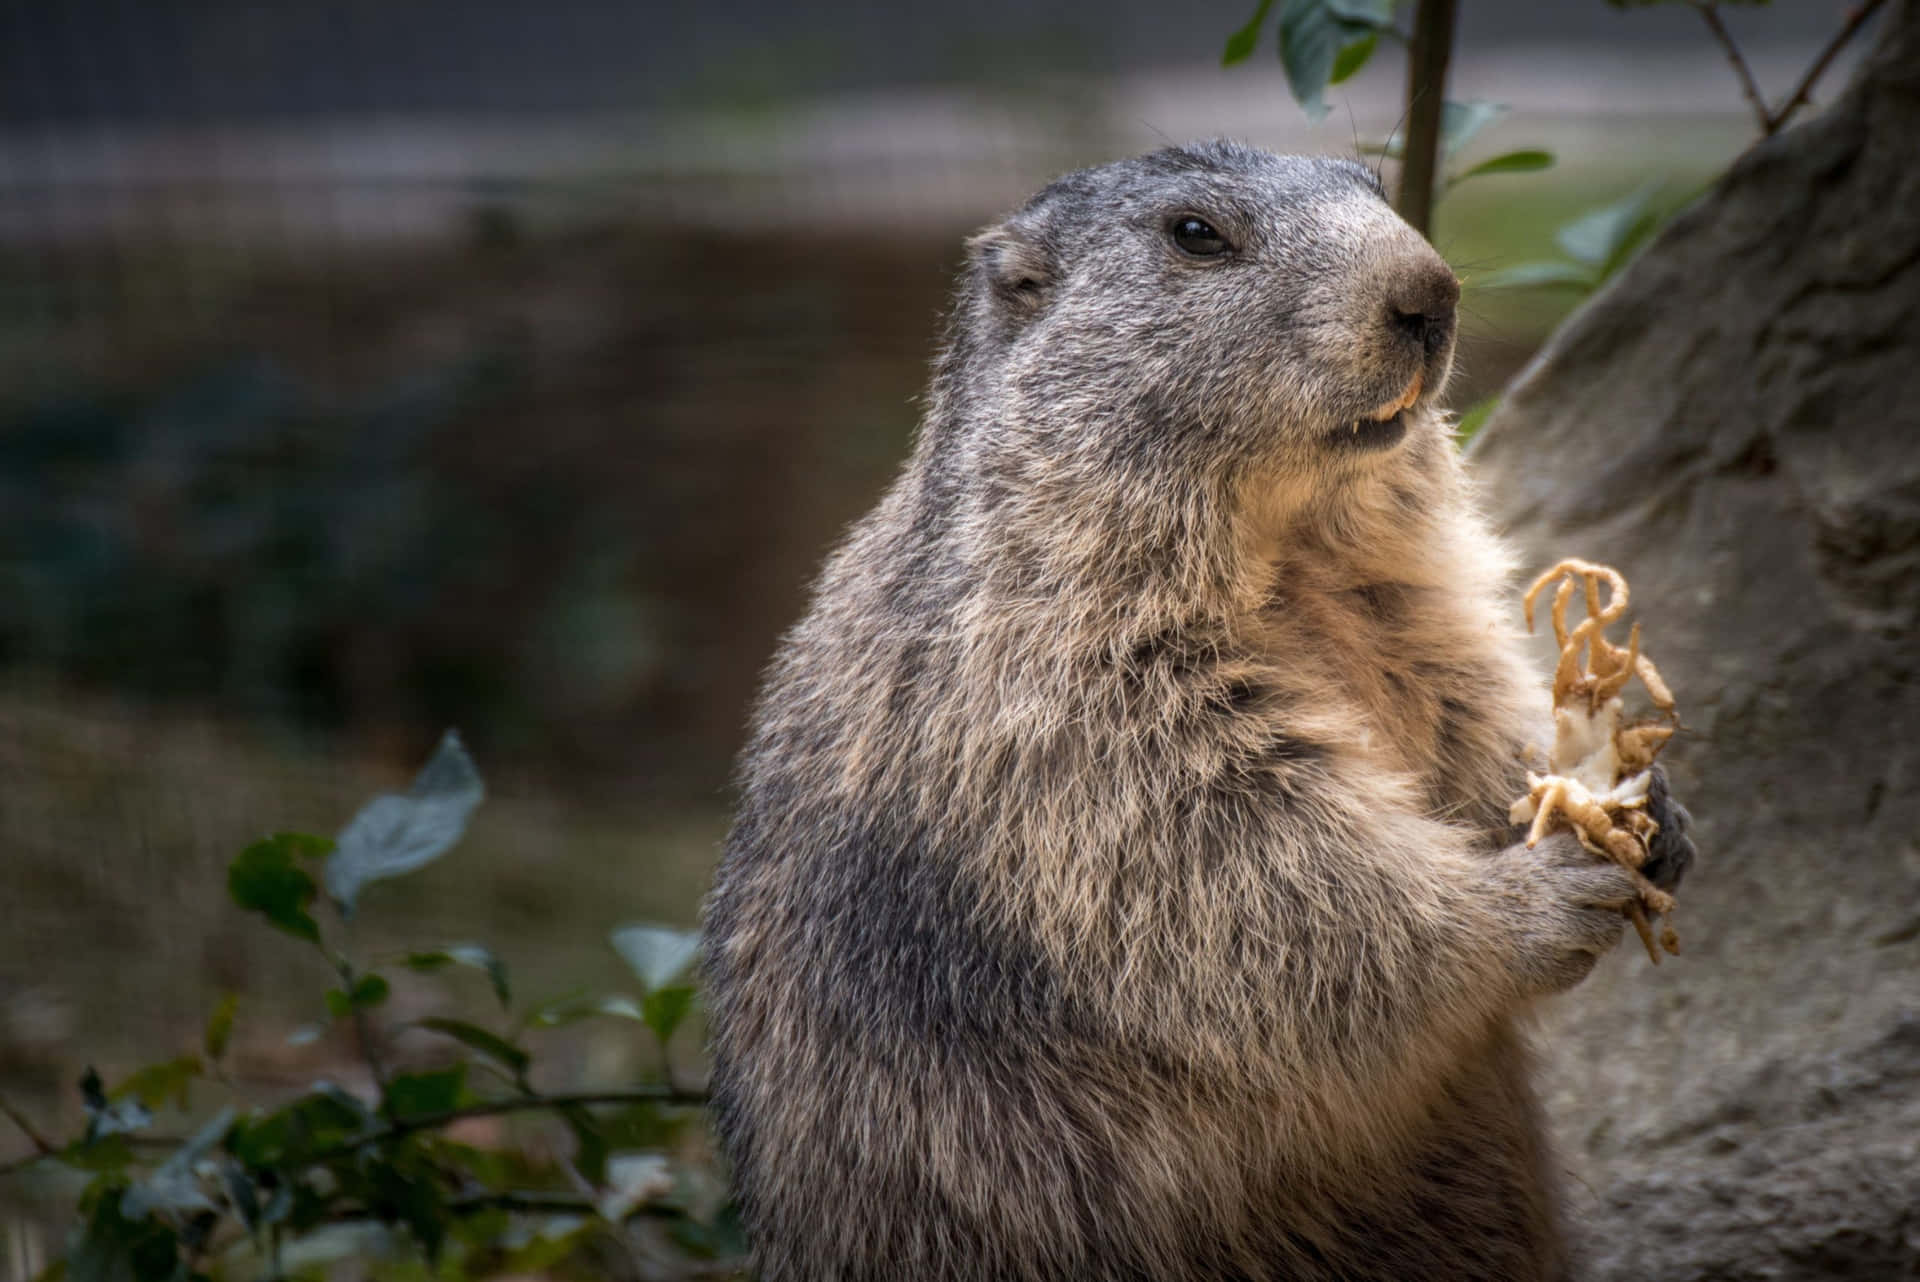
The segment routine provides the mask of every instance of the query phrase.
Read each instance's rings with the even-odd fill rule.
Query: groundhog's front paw
[[[1649,856],[1641,871],[1656,887],[1671,892],[1676,888],[1694,859],[1696,851],[1690,836],[1691,817],[1687,810],[1672,798],[1665,769],[1657,762],[1651,766],[1646,812],[1659,827],[1648,841]]]
[[[1510,924],[1511,964],[1520,992],[1528,996],[1561,991],[1579,982],[1591,971],[1598,958],[1617,944],[1624,926],[1623,908],[1639,896],[1635,874],[1584,849],[1571,833],[1562,832],[1543,837],[1532,849],[1518,843],[1493,858],[1501,913]]]

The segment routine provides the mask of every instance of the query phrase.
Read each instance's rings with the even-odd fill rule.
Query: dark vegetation
[[[123,1281],[304,1274],[361,1256],[403,1276],[477,1276],[558,1269],[670,1278],[734,1276],[743,1244],[705,1142],[701,1093],[678,1084],[670,1046],[692,1012],[695,992],[682,978],[699,945],[695,934],[650,924],[619,927],[609,940],[632,971],[627,992],[579,990],[537,1001],[517,997],[508,963],[484,944],[464,943],[369,953],[357,946],[352,927],[363,891],[434,863],[460,838],[485,789],[459,737],[448,733],[406,793],[378,796],[331,838],[283,831],[251,843],[234,858],[226,873],[229,899],[309,951],[327,1018],[288,1037],[297,1046],[341,1030],[355,1048],[354,1087],[324,1077],[289,1098],[252,1108],[226,1068],[240,1001],[229,993],[209,1013],[196,1051],[145,1065],[110,1085],[90,1066],[78,1085],[85,1121],[78,1135],[57,1138],[2,1098],[0,1110],[28,1140],[32,1151],[0,1172],[77,1189],[78,1221],[66,1252],[42,1276]],[[589,1020],[630,1021],[658,1051],[651,1082],[597,1090],[542,1090],[543,1035]],[[395,1015],[392,973],[451,977],[464,969],[481,1012],[470,1018]],[[166,1134],[159,1116],[183,1121],[203,1109],[210,1087],[228,1102],[185,1134]]]

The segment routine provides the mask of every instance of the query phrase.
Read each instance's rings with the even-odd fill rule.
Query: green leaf
[[[609,1146],[596,1120],[590,1111],[580,1105],[569,1105],[559,1110],[574,1135],[576,1142],[574,1164],[590,1183],[599,1185],[604,1183]]]
[[[647,993],[642,1002],[642,1018],[663,1045],[669,1041],[690,1011],[696,991],[690,986],[670,986],[656,989]]]
[[[229,1202],[240,1219],[244,1228],[251,1234],[260,1224],[262,1213],[257,1188],[248,1171],[238,1161],[226,1161],[221,1164],[221,1176]]]
[[[1222,57],[1222,66],[1232,65],[1249,57],[1256,48],[1260,31],[1273,4],[1273,0],[1259,0],[1258,6],[1251,20],[1244,26],[1230,35]]]
[[[525,1021],[529,1027],[559,1028],[600,1016],[616,1017],[643,1023],[645,1019],[638,1002],[626,995],[596,996],[575,994],[556,1000],[536,1009]]]
[[[312,877],[295,863],[305,842],[313,840],[300,834],[280,833],[253,843],[231,862],[227,878],[230,897],[238,907],[263,914],[274,926],[294,936],[317,944],[320,939],[318,925],[307,911],[318,891]]]
[[[1549,168],[1556,162],[1553,154],[1543,150],[1531,149],[1508,152],[1478,163],[1450,180],[1450,185],[1476,177],[1495,174],[1539,171]]]
[[[1386,30],[1391,28],[1397,0],[1324,0],[1325,7],[1334,17],[1353,23],[1366,25],[1377,30]]]
[[[1374,53],[1378,43],[1378,32],[1370,32],[1365,36],[1341,48],[1335,60],[1329,76],[1329,85],[1335,85],[1343,83],[1360,70]]]
[[[319,1083],[308,1093],[270,1114],[242,1119],[227,1138],[228,1151],[249,1167],[255,1168],[297,1165],[307,1156],[345,1143],[365,1132],[372,1120],[363,1103],[331,1083]],[[262,1216],[272,1222],[272,1206]]]
[[[324,866],[326,890],[344,914],[350,915],[364,886],[416,870],[444,855],[463,833],[473,810],[484,797],[484,785],[456,731],[449,730],[406,794],[378,796],[355,815],[338,837],[338,847]]]
[[[122,1199],[122,1212],[133,1219],[157,1212],[172,1216],[217,1208],[201,1186],[197,1167],[226,1136],[233,1124],[234,1114],[232,1108],[223,1108],[146,1178],[129,1191]]]
[[[1439,150],[1442,157],[1450,157],[1492,123],[1510,111],[1506,105],[1482,100],[1447,101],[1443,105],[1439,141]]]
[[[1375,23],[1342,17],[1324,0],[1287,0],[1279,21],[1280,57],[1291,92],[1312,121],[1323,119],[1330,110],[1323,99],[1341,51],[1376,31]]]
[[[349,1016],[355,1012],[375,1008],[387,1000],[391,992],[389,982],[377,974],[368,974],[358,978],[349,990],[329,989],[324,996],[330,1014],[337,1018]]]
[[[123,1134],[115,1132],[92,1139],[82,1139],[69,1144],[55,1155],[58,1162],[77,1170],[99,1174],[118,1174],[134,1161],[135,1153]]]
[[[680,1245],[696,1255],[705,1258],[737,1257],[746,1254],[748,1247],[744,1228],[736,1204],[729,1200],[720,1209],[711,1222],[705,1224],[691,1217],[673,1221],[669,1227],[669,1235]]]
[[[465,1022],[435,1017],[419,1021],[419,1026],[448,1036],[489,1057],[508,1068],[517,1076],[523,1074],[530,1065],[531,1059],[528,1053],[511,1042],[481,1027]]]
[[[137,1097],[109,1101],[97,1071],[88,1066],[80,1082],[83,1104],[88,1120],[84,1141],[89,1144],[104,1137],[137,1131],[151,1124],[153,1119],[147,1107]]]
[[[465,1090],[466,1064],[458,1064],[448,1069],[434,1072],[395,1075],[388,1084],[385,1099],[389,1112],[398,1120],[448,1112],[459,1106]]]
[[[614,994],[599,999],[592,1003],[586,1013],[603,1015],[643,1023],[647,1021],[641,1004],[636,1002],[630,997],[623,994]]]
[[[649,990],[665,985],[679,975],[693,959],[700,945],[699,932],[649,924],[633,924],[616,929],[610,936],[612,945]]]
[[[522,1027],[557,1028],[594,1016],[593,999],[584,990],[575,989],[535,1005],[521,1018]]]
[[[368,1171],[368,1209],[383,1222],[403,1224],[423,1249],[430,1263],[436,1263],[451,1221],[450,1213],[444,1205],[430,1167],[416,1153],[402,1152],[390,1160],[373,1164]]]
[[[333,838],[304,832],[282,832],[274,835],[274,840],[280,842],[292,857],[303,860],[323,859],[331,855],[337,847]]]
[[[596,1129],[614,1152],[642,1149],[677,1150],[688,1135],[702,1132],[706,1124],[705,1118],[697,1108],[670,1105],[648,1101],[596,1114]]]
[[[1449,101],[1443,103],[1437,151],[1444,160],[1463,147],[1488,125],[1510,111],[1507,105],[1479,100]],[[1364,154],[1377,155],[1397,160],[1404,155],[1405,139],[1404,129],[1397,128],[1385,141],[1368,141],[1357,144],[1357,149]]]
[[[666,1156],[655,1151],[612,1155],[607,1162],[606,1187],[597,1204],[598,1213],[611,1223],[621,1224],[639,1207],[674,1190],[674,1178]]]
[[[218,1003],[206,1023],[203,1039],[203,1046],[208,1060],[217,1063],[223,1056],[229,1043],[238,1005],[238,994],[228,992]]]
[[[186,1111],[190,1106],[189,1091],[191,1082],[203,1075],[203,1065],[199,1057],[189,1055],[139,1069],[118,1086],[108,1098],[115,1100],[136,1099],[147,1110],[158,1109],[171,1100],[180,1111]]]
[[[1658,188],[1657,184],[1646,184],[1617,202],[1592,211],[1561,227],[1556,235],[1556,240],[1567,254],[1579,262],[1599,269],[1616,260],[1645,232],[1649,205]]]
[[[483,971],[487,976],[497,999],[503,1008],[508,1007],[512,999],[507,968],[501,959],[484,946],[476,944],[462,944],[436,950],[409,953],[405,963],[409,968],[422,972],[431,972],[449,965],[459,965]]]
[[[526,1240],[516,1245],[509,1243],[507,1252],[501,1262],[501,1276],[543,1277],[552,1276],[570,1276],[576,1271],[559,1268],[599,1231],[593,1220],[579,1216],[544,1216],[522,1230]]]
[[[1472,283],[1475,288],[1502,289],[1553,286],[1571,287],[1585,291],[1595,288],[1597,281],[1593,268],[1558,260],[1538,260],[1515,265],[1476,279]]]
[[[490,1207],[476,1210],[463,1210],[449,1225],[450,1231],[457,1240],[470,1248],[490,1250],[500,1247],[514,1230],[513,1217],[502,1209]],[[512,1276],[515,1271],[502,1270],[497,1276]]]
[[[1616,244],[1612,252],[1601,266],[1600,279],[1604,282],[1621,269],[1660,225],[1661,219],[1658,211],[1649,208],[1636,218]]]
[[[1470,442],[1498,406],[1500,399],[1499,393],[1495,393],[1480,400],[1461,414],[1455,428],[1456,445],[1462,449]]]
[[[179,1266],[178,1237],[171,1228],[144,1215],[130,1216],[122,1211],[123,1189],[111,1188],[97,1199],[68,1258],[68,1282],[161,1282],[174,1277]]]

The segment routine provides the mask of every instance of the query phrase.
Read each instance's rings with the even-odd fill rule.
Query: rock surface
[[[1900,0],[1874,55],[1831,110],[1755,148],[1564,329],[1514,387],[1472,451],[1492,512],[1537,567],[1569,554],[1611,562],[1627,574],[1647,644],[1677,694],[1687,730],[1665,754],[1679,795],[1696,814],[1700,856],[1676,914],[1686,953],[1653,970],[1632,938],[1544,1019],[1545,1095],[1572,1171],[1570,1207],[1593,1279],[1920,1279],[1920,401],[1910,393],[1920,357],[1920,0]]]

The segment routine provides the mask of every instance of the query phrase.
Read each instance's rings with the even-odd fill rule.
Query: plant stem
[[[0,1097],[0,1114],[4,1114],[28,1139],[36,1151],[36,1156],[49,1156],[57,1151],[57,1147],[36,1129],[33,1125],[19,1110],[3,1097]]]
[[[1748,101],[1763,135],[1768,137],[1775,132],[1778,123],[1767,107],[1750,69],[1734,40],[1717,13],[1717,0],[1687,0],[1701,16],[1716,40],[1724,49],[1739,81],[1742,92]]]
[[[437,1113],[420,1114],[394,1120],[376,1130],[315,1154],[305,1165],[315,1165],[361,1148],[424,1130],[436,1129],[464,1119],[578,1106],[648,1103],[701,1108],[711,1103],[707,1092],[673,1087],[650,1087],[616,1091],[512,1097],[485,1101]],[[0,1175],[11,1174],[58,1155],[59,1148],[28,1130],[36,1152],[0,1166]],[[186,1141],[180,1136],[121,1136],[130,1146],[159,1149],[177,1148]],[[27,1129],[15,1111],[0,1100],[0,1110]]]
[[[1839,52],[1882,4],[1885,0],[1866,0],[1850,11],[1844,25],[1811,66],[1793,93],[1779,109],[1772,113],[1769,134],[1783,127],[1795,112],[1809,101],[1809,96],[1813,87]]]
[[[644,1103],[661,1103],[703,1107],[710,1101],[707,1093],[666,1087],[650,1087],[616,1091],[527,1096],[483,1101],[442,1112],[413,1115],[394,1123],[394,1130],[432,1129],[468,1118],[577,1106]]]
[[[1396,206],[1402,218],[1424,235],[1429,234],[1439,172],[1439,144],[1445,96],[1445,84],[1455,22],[1456,0],[1418,0],[1408,58],[1407,105],[1408,130],[1403,155]]]
[[[450,1200],[446,1205],[456,1215],[489,1209],[529,1213],[598,1215],[598,1206],[593,1200],[565,1193],[537,1191],[507,1191],[461,1197]],[[643,1203],[630,1211],[629,1216],[649,1216],[665,1218],[679,1218],[683,1212],[674,1207]]]
[[[367,1064],[378,1094],[378,1110],[391,1121],[388,1102],[389,1081],[375,1041],[374,1030],[365,1010],[356,1003],[353,1007],[352,1017],[362,1055]],[[352,964],[342,956],[336,959],[336,968],[342,983],[342,990],[352,1003],[357,977]]]
[[[710,1101],[706,1093],[668,1087],[552,1095],[531,1095],[484,1101],[444,1111],[419,1114],[392,1120],[386,1125],[359,1137],[313,1155],[304,1165],[316,1165],[346,1153],[424,1130],[433,1130],[464,1119],[570,1107],[612,1104],[657,1103],[702,1107]]]

